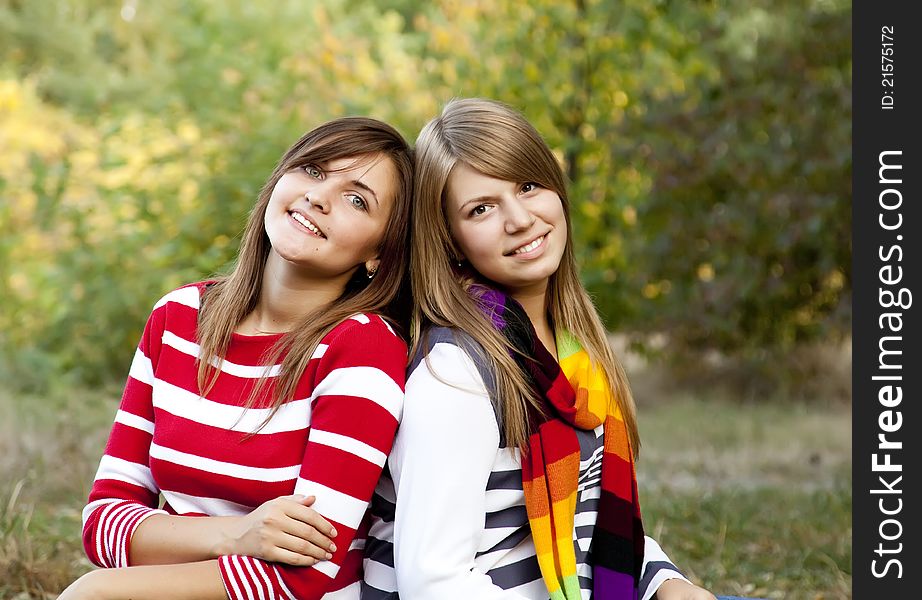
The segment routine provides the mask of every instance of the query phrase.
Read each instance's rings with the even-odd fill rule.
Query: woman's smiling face
[[[497,284],[514,296],[518,293],[545,290],[550,276],[558,270],[566,245],[568,228],[561,200],[557,193],[531,182],[513,182],[490,177],[459,161],[451,170],[446,186],[446,211],[452,237],[470,265],[485,278]]]
[[[271,244],[273,253],[288,263],[313,276],[348,279],[363,262],[368,269],[377,269],[379,248],[395,203],[396,185],[396,171],[391,159],[380,156],[361,156],[336,159],[324,164],[314,164],[291,170],[283,175],[273,189],[265,214],[265,229]]]

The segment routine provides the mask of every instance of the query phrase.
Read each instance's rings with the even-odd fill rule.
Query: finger
[[[335,552],[337,547],[332,539],[321,531],[308,524],[298,521],[291,521],[285,529],[285,533],[289,534],[313,544],[331,552]]]
[[[295,519],[288,519],[279,531],[284,534],[290,535],[313,544],[331,552],[335,552],[336,548],[335,544],[331,538],[311,525]]]
[[[289,514],[291,516],[296,519],[313,527],[327,537],[332,538],[336,537],[337,533],[333,525],[314,510],[303,506]]]
[[[302,494],[291,494],[289,495],[281,496],[276,499],[281,500],[292,501],[300,504],[306,497]]]
[[[278,499],[288,500],[292,501],[301,505],[308,506],[314,503],[316,499],[315,495],[293,494],[290,495],[282,496]]]
[[[286,512],[298,509],[295,507],[309,507],[315,503],[316,499],[315,495],[306,496],[302,494],[291,494],[293,495],[283,496],[276,499],[277,501],[281,501],[282,506],[287,506]]]
[[[278,547],[304,556],[312,557],[318,561],[323,560],[328,560],[332,558],[332,552],[327,549],[328,543],[323,545],[319,545],[310,540],[300,537],[286,534],[279,538]]]
[[[277,547],[265,558],[270,562],[276,562],[288,565],[297,566],[312,566],[318,563],[319,559],[283,548]]]

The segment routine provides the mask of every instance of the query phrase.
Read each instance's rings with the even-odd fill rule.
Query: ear
[[[381,262],[379,258],[375,257],[375,258],[367,260],[365,263],[366,272],[371,273],[376,272]]]

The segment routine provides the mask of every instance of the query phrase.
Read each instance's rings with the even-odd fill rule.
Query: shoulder
[[[367,367],[383,371],[400,384],[402,389],[406,374],[407,352],[407,344],[380,315],[368,313],[360,313],[343,320],[324,336],[318,346],[319,365],[320,372],[345,367]]]
[[[405,341],[399,336],[391,325],[380,315],[372,313],[358,313],[343,320],[325,335],[321,343],[329,346],[346,344],[377,343],[380,350],[393,351],[401,351],[405,358],[407,351],[407,346]]]
[[[469,382],[479,380],[489,397],[495,402],[495,378],[492,365],[482,345],[466,332],[457,328],[438,326],[428,327],[423,333],[410,362],[408,378],[414,373],[426,371],[438,379],[448,382]]]
[[[347,395],[367,398],[383,406],[399,420],[402,410],[406,371],[407,345],[380,315],[364,313],[354,315],[342,321],[323,337],[314,354],[317,361],[314,375],[315,395]]]
[[[168,329],[181,336],[191,339],[195,336],[202,294],[210,282],[206,281],[187,284],[172,290],[160,297],[154,304],[148,319],[148,328],[155,330],[164,330]]]
[[[453,327],[433,326],[425,329],[422,333],[410,363],[410,370],[417,368],[435,349],[441,345],[452,347],[464,352],[479,367],[485,367],[489,362],[486,358],[486,354],[483,348],[476,340],[463,330]]]
[[[181,306],[187,307],[197,311],[200,308],[202,295],[209,285],[214,282],[209,281],[190,283],[177,288],[163,295],[154,305],[153,312],[165,307],[170,308]]]
[[[492,372],[484,359],[482,347],[466,333],[456,328],[442,327],[430,327],[422,333],[407,373],[403,433],[403,439],[429,439],[429,430],[440,431],[448,424],[468,431],[468,436],[481,436],[486,448],[501,446],[500,420],[495,397]]]

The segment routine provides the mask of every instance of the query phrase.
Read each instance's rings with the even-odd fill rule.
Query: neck
[[[296,327],[312,309],[335,300],[342,292],[347,280],[311,278],[288,264],[274,252],[270,252],[265,265],[259,297],[255,308],[236,328],[237,332],[249,335],[260,335],[282,333],[290,331]]]
[[[510,296],[522,305],[532,324],[540,340],[545,348],[557,359],[555,333],[549,321],[547,313],[547,284],[538,287],[510,293]]]

